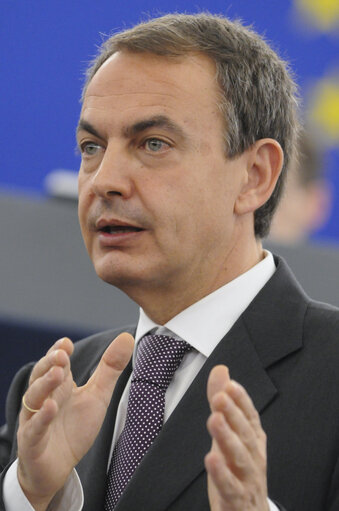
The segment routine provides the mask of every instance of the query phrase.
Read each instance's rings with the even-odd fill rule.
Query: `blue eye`
[[[147,149],[152,152],[157,152],[164,148],[165,147],[163,146],[168,147],[168,144],[165,142],[159,139],[155,138],[151,138],[147,140],[146,139],[145,145],[146,149]]]
[[[87,142],[81,145],[81,152],[86,155],[88,156],[92,156],[95,155],[100,148],[100,146],[99,145],[92,142]]]

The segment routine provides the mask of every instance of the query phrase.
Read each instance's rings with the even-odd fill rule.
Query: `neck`
[[[214,265],[211,265],[209,273],[205,271],[199,275],[197,272],[187,272],[184,279],[176,280],[171,281],[165,289],[163,285],[159,289],[153,285],[147,289],[138,287],[129,292],[125,291],[133,300],[141,306],[149,318],[159,325],[164,325],[171,319],[190,306],[216,290],[230,282],[242,274],[249,270],[263,259],[264,255],[261,243],[258,239],[241,250],[233,249],[223,260],[219,267],[219,271],[216,272]]]

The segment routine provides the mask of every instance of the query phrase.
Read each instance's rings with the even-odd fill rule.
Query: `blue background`
[[[282,57],[290,61],[302,94],[305,98],[304,111],[308,115],[310,91],[317,81],[339,68],[339,41],[338,30],[323,31],[307,28],[306,16],[301,14],[297,18],[295,2],[286,0],[237,0],[194,2],[189,0],[173,2],[158,0],[155,10],[153,1],[75,0],[1,0],[0,11],[0,46],[1,50],[0,69],[2,89],[0,97],[2,127],[0,187],[11,191],[21,189],[28,193],[44,194],[44,177],[51,171],[58,168],[77,170],[80,158],[75,152],[74,132],[80,109],[79,101],[83,75],[89,60],[96,54],[96,47],[101,41],[101,34],[109,35],[113,30],[128,27],[146,17],[176,11],[195,12],[203,10],[228,15],[231,19],[240,18],[247,24],[252,24],[256,30],[267,38]],[[339,189],[339,145],[333,144],[327,150],[328,174],[333,184],[335,198]],[[339,205],[337,200],[329,223],[315,236],[320,240],[339,240]]]

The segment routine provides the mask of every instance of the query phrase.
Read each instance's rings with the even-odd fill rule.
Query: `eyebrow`
[[[157,115],[147,119],[141,120],[128,127],[124,128],[123,133],[126,138],[129,138],[138,134],[150,128],[164,128],[183,138],[187,138],[182,128],[168,117],[164,115]]]
[[[150,128],[154,128],[154,127],[167,129],[182,138],[187,138],[182,128],[168,117],[164,115],[157,115],[152,117],[138,121],[130,126],[125,127],[123,130],[123,135],[127,138],[132,137]],[[86,131],[99,139],[104,140],[104,138],[97,130],[93,125],[84,119],[80,119],[77,127],[76,132],[77,133],[82,130]]]
[[[104,139],[94,127],[93,125],[92,125],[87,121],[83,119],[80,119],[78,125],[76,129],[76,134],[78,134],[78,132],[82,130],[86,131],[96,137],[102,140],[104,140]]]

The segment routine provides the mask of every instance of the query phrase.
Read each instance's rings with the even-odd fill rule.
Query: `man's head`
[[[229,22],[206,16],[194,17],[165,17],[168,33],[153,21],[145,29],[136,27],[138,41],[146,31],[147,36],[142,49],[137,45],[132,31],[113,37],[105,46],[112,45],[94,65],[85,88],[83,104],[77,135],[82,158],[79,176],[79,218],[86,246],[99,277],[128,293],[157,322],[164,321],[250,268],[261,258],[261,248],[254,231],[254,212],[268,202],[278,180],[283,160],[281,145],[291,150],[294,108],[290,97],[288,125],[278,131],[280,108],[267,102],[266,124],[258,119],[263,117],[259,107],[264,100],[255,96],[255,85],[262,81],[261,94],[274,97],[273,90],[285,79],[291,97],[293,85],[276,56],[264,44],[260,61],[263,68],[274,68],[267,80],[257,71],[247,69],[246,105],[235,106],[229,99],[222,99],[220,80],[226,81],[239,102],[241,94],[237,90],[238,71],[234,70],[223,75],[211,56],[185,40],[190,34],[180,26],[188,20],[204,24],[208,20],[223,27],[226,36]],[[226,39],[231,42],[237,33],[252,43],[252,57],[247,56],[246,68],[250,68],[260,45],[251,33],[231,24],[236,33]],[[175,50],[170,37],[172,23],[182,28],[181,50]],[[242,55],[229,51],[235,66],[241,67]],[[156,43],[149,32],[154,23],[162,41]],[[267,218],[258,223],[257,238],[266,228]],[[251,102],[255,103],[252,113],[244,112]],[[266,62],[270,54],[275,66]],[[201,44],[204,40],[204,31],[201,27]],[[279,68],[282,76],[276,81]],[[190,32],[192,39],[197,27]],[[265,125],[273,122],[274,129]],[[240,46],[245,50],[244,40]]]
[[[219,87],[218,105],[224,119],[224,131],[225,153],[228,158],[238,156],[260,139],[268,137],[278,141],[284,151],[284,165],[276,186],[269,200],[255,212],[254,219],[255,234],[259,238],[265,237],[268,233],[272,217],[280,198],[288,165],[294,155],[298,129],[296,87],[289,73],[286,65],[258,34],[238,22],[233,22],[225,18],[208,14],[189,15],[181,14],[171,14],[139,24],[133,28],[114,35],[103,44],[97,57],[88,70],[84,92],[95,74],[105,61],[117,51],[128,51],[134,53],[147,53],[174,59],[191,54],[203,54],[210,58],[215,64],[217,82]]]

